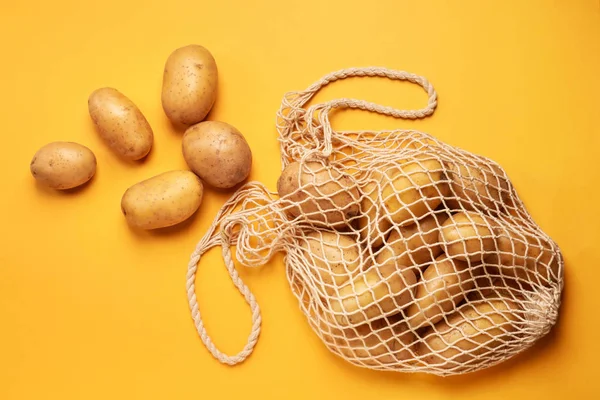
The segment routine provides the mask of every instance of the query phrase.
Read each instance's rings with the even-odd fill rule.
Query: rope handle
[[[331,152],[331,146],[332,130],[328,115],[332,109],[339,108],[359,109],[393,117],[401,119],[421,119],[433,114],[437,106],[437,93],[432,85],[426,78],[409,72],[373,66],[343,69],[330,73],[301,92],[291,92],[287,93],[277,114],[278,118],[276,122],[283,150],[283,141],[291,135],[295,128],[298,129],[300,120],[304,120],[306,129],[315,137],[322,131],[325,140],[323,156],[328,157]],[[404,110],[359,99],[342,98],[311,106],[307,111],[303,108],[322,88],[336,81],[352,77],[379,77],[402,81],[408,81],[422,87],[428,93],[428,101],[426,107],[415,110]],[[314,124],[314,116],[318,113],[318,124]],[[282,150],[282,162],[286,158]]]
[[[207,232],[197,245],[190,258],[186,278],[186,290],[192,318],[199,336],[206,347],[213,356],[223,364],[234,365],[242,362],[251,354],[260,334],[261,322],[261,316],[260,309],[253,294],[240,277],[235,268],[231,252],[231,244],[237,238],[230,234],[235,222],[231,217],[234,210],[246,200],[252,198],[266,199],[270,193],[266,187],[258,182],[249,182],[237,190],[218,212],[212,224]],[[195,284],[197,268],[202,255],[215,246],[222,246],[222,255],[225,265],[234,285],[243,296],[252,313],[252,327],[247,343],[240,352],[232,356],[225,354],[218,349],[210,337],[203,322],[195,292]],[[220,233],[217,235],[217,227],[220,227]]]
[[[234,365],[243,361],[251,354],[260,334],[260,329],[262,320],[259,307],[254,296],[248,287],[243,282],[235,268],[231,253],[229,241],[229,237],[223,232],[221,240],[222,253],[224,262],[232,280],[238,291],[242,294],[252,313],[252,328],[247,343],[241,351],[237,354],[230,356],[220,351],[213,342],[208,333],[203,323],[201,315],[199,311],[195,290],[195,278],[197,269],[197,265],[201,258],[201,254],[193,254],[188,265],[187,284],[186,286],[188,295],[189,304],[193,319],[198,333],[205,346],[213,356],[222,363],[230,365]]]
[[[378,77],[387,78],[392,80],[407,81],[417,84],[423,88],[428,94],[428,103],[426,107],[418,110],[402,110],[391,107],[379,105],[371,102],[359,100],[353,100],[365,104],[369,104],[368,109],[371,111],[393,116],[397,118],[411,119],[422,118],[432,114],[437,106],[437,93],[429,81],[423,77],[409,72],[374,66],[372,67],[362,67],[342,69],[326,75],[318,81],[314,83],[305,90],[300,92],[289,92],[284,99],[284,104],[292,104],[289,102],[297,98],[298,102],[294,102],[294,108],[302,107],[319,91],[324,87],[336,81],[354,77]],[[334,103],[340,100],[340,105],[344,106],[344,102],[349,99],[330,100],[328,103]],[[349,105],[347,106],[353,108],[359,108]]]
[[[323,79],[316,83],[317,91],[332,82],[353,77],[381,77],[393,80],[406,81],[419,85],[428,93],[428,102],[426,107],[416,110],[404,110],[378,104],[373,102],[361,100],[344,98],[330,101],[323,103],[325,107],[330,109],[337,108],[348,108],[361,109],[402,119],[418,119],[426,117],[434,113],[437,103],[437,94],[434,88],[426,78],[415,74],[404,71],[393,70],[381,67],[366,67],[362,68],[352,68],[338,71],[325,77],[326,78],[330,77],[336,79]],[[310,108],[316,108],[319,106],[314,106]]]

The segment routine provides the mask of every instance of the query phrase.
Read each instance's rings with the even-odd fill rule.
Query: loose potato
[[[415,341],[415,335],[402,323],[394,322],[387,318],[380,319],[352,328],[340,329],[334,321],[327,322],[326,318],[319,318],[320,329],[327,345],[354,362],[370,366],[392,366],[412,358],[413,354],[411,350]]]
[[[89,113],[100,135],[114,153],[127,160],[138,160],[144,158],[151,150],[153,143],[153,132],[147,120],[135,104],[123,94],[113,88],[102,88],[93,92],[88,99]]]
[[[439,234],[441,225],[446,221],[448,215],[444,213],[431,214],[418,220],[415,224],[397,227],[392,231],[386,241],[384,246],[376,253],[375,259],[376,265],[382,265],[387,263],[392,259],[397,265],[406,266],[416,266],[423,269],[427,267],[442,251],[439,241]]]
[[[42,184],[51,188],[60,190],[73,188],[82,185],[91,179],[95,174],[97,162],[94,153],[88,148],[80,144],[71,142],[52,142],[39,149],[35,154],[30,164],[30,170],[35,179]]]
[[[306,235],[305,239],[300,241],[300,246],[303,250],[304,257],[311,265],[313,274],[324,286],[326,292],[330,294],[335,293],[336,289],[344,283],[358,274],[361,268],[361,250],[356,240],[349,236],[333,232],[321,231],[315,231]]]
[[[509,195],[509,183],[507,178],[499,166],[491,162],[486,162],[475,160],[469,160],[469,162],[458,161],[445,163],[448,169],[448,176],[451,182],[450,187],[454,197],[446,201],[448,208],[454,211],[467,210],[473,211],[478,210],[492,210],[496,211],[502,209],[507,196]]]
[[[318,162],[311,161],[303,164],[301,169],[299,162],[292,162],[284,169],[277,183],[277,190],[280,197],[291,202],[283,205],[287,207],[287,213],[294,217],[300,216],[313,223],[336,227],[348,222],[350,218],[358,214],[359,210],[359,201],[360,195],[357,187],[353,180],[332,167],[326,166]]]
[[[333,296],[328,299],[337,322],[342,326],[348,326],[361,324],[370,320],[400,312],[412,299],[413,289],[417,280],[415,274],[412,269],[399,270],[394,262],[375,268],[370,268],[342,286],[338,291],[339,297]]]
[[[510,333],[515,331],[519,313],[518,305],[511,300],[497,298],[465,304],[457,309],[446,321],[439,322],[424,335],[424,340],[420,342],[417,348],[418,353],[427,365],[439,368],[450,369],[458,367],[467,367],[471,363],[481,361],[483,357],[492,357],[497,350],[510,338]]]
[[[553,250],[554,246],[551,242],[533,235],[529,232],[507,221],[500,220],[494,227],[494,232],[497,238],[498,252],[489,258],[489,262],[496,262],[500,268],[500,272],[507,276],[523,279],[529,282],[541,282],[545,284],[558,280],[559,260]]]
[[[383,203],[384,215],[394,223],[400,225],[408,225],[414,223],[419,218],[437,207],[448,193],[449,189],[441,162],[429,155],[422,155],[405,161],[398,166],[387,167],[383,173],[381,178],[377,183],[381,189],[372,191],[370,197],[378,197],[373,201]]]
[[[483,216],[476,212],[462,212],[450,216],[442,226],[439,236],[439,241],[442,242],[442,248],[448,256],[464,261],[482,261],[482,259],[496,249],[496,244],[494,235],[489,221]]]
[[[185,125],[192,125],[203,121],[215,103],[218,83],[218,70],[214,57],[207,49],[199,45],[189,45],[177,49],[168,57],[164,70],[161,101],[165,114],[173,122]]]
[[[474,277],[467,262],[449,258],[445,255],[440,255],[424,272],[422,278],[416,289],[415,299],[407,309],[406,316],[408,326],[415,330],[424,326],[434,324],[441,320],[443,316],[453,310],[465,297],[475,284]]]
[[[230,188],[244,181],[249,175],[252,164],[252,152],[243,135],[234,127],[226,123],[218,121],[205,121],[192,126],[187,129],[183,137],[182,150],[184,158],[190,169],[211,186],[225,189]]]
[[[122,211],[130,225],[136,227],[147,230],[171,226],[179,223],[187,219],[194,214],[201,204],[203,193],[203,187],[199,178],[190,171],[169,171],[140,182],[130,187],[122,197],[121,206]]]

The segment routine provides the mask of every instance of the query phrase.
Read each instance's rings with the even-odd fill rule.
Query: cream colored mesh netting
[[[283,252],[289,284],[310,326],[329,350],[353,364],[374,369],[452,375],[488,368],[525,350],[551,329],[557,318],[563,284],[563,262],[559,248],[531,219],[503,169],[491,160],[450,146],[427,134],[411,130],[343,132],[333,130],[329,121],[330,110],[348,108],[361,109],[401,118],[423,118],[433,113],[437,103],[435,90],[423,77],[383,68],[355,68],[331,73],[304,91],[287,93],[277,117],[283,171],[274,194],[255,181],[245,185],[227,202],[192,255],[187,276],[187,288],[191,311],[197,330],[210,352],[224,364],[240,363],[252,352],[260,331],[260,312],[253,295],[239,278],[232,259],[231,246],[235,246],[236,260],[247,267],[262,266],[277,252]],[[201,255],[214,246],[222,246],[224,261],[233,281],[252,309],[253,328],[245,349],[231,357],[219,351],[208,336],[199,313],[194,284],[196,270]],[[421,110],[398,110],[355,99],[340,99],[304,108],[319,89],[333,81],[354,76],[407,80],[423,87],[430,97],[427,107]]]

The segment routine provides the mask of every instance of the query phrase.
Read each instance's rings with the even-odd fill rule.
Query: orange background
[[[59,0],[51,2],[3,1],[0,7],[2,141],[0,163],[3,192],[0,201],[3,223],[0,262],[0,399],[180,399],[184,398],[313,399],[443,399],[592,398],[600,389],[596,371],[600,347],[598,339],[599,222],[597,210],[600,132],[600,5],[598,0],[558,1],[312,1],[185,1]],[[263,308],[263,332],[254,354],[245,363],[233,368],[221,365],[203,348],[191,321],[184,287],[188,256],[229,194],[208,189],[201,209],[188,224],[165,231],[149,233],[130,230],[118,207],[122,193],[132,184],[166,170],[185,167],[181,154],[181,134],[168,123],[159,103],[163,64],[172,49],[191,43],[202,44],[213,52],[220,70],[219,100],[209,118],[224,120],[241,129],[254,151],[252,177],[274,189],[280,166],[274,119],[284,92],[303,89],[329,71],[352,66],[380,65],[422,74],[434,84],[439,94],[438,112],[426,121],[408,122],[351,111],[335,117],[334,126],[344,129],[412,128],[426,131],[449,143],[494,159],[504,166],[534,218],[561,246],[566,260],[566,286],[559,324],[537,346],[507,363],[483,372],[452,378],[374,372],[353,367],[329,353],[310,330],[287,286],[281,256],[260,270],[238,269]],[[142,109],[155,131],[155,146],[144,163],[120,162],[97,137],[87,112],[87,95],[100,86],[114,86],[128,96]],[[196,291],[209,332],[224,351],[235,354],[245,343],[251,320],[245,304],[230,282],[217,250],[201,260]],[[98,173],[90,184],[74,193],[58,193],[37,186],[29,172],[29,161],[40,146],[54,140],[76,141],[91,147],[98,159]],[[346,96],[368,99],[403,108],[421,108],[427,97],[415,85],[376,80],[354,80],[334,85],[319,95],[320,100]]]

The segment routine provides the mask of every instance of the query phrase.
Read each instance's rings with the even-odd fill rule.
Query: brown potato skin
[[[458,211],[463,209],[471,211],[480,210],[489,210],[496,211],[503,208],[503,204],[509,195],[509,183],[499,166],[490,162],[476,161],[472,161],[475,165],[462,162],[446,162],[447,172],[450,182],[451,191],[456,198],[446,200],[446,204],[452,211]]]
[[[218,70],[214,57],[207,49],[199,45],[189,45],[177,49],[171,53],[166,62],[164,69],[161,101],[165,113],[170,120],[176,123],[186,125],[192,125],[203,121],[212,108],[216,100],[218,83]]]
[[[280,197],[286,197],[290,201],[299,205],[286,205],[288,214],[294,217],[302,216],[313,223],[334,227],[347,223],[349,218],[358,214],[359,210],[358,202],[360,195],[357,187],[351,178],[333,168],[325,166],[320,163],[311,161],[304,163],[302,171],[298,162],[292,162],[284,169],[277,183],[277,190]],[[299,190],[299,179],[303,189]]]
[[[71,142],[63,142],[59,141],[49,143],[38,150],[35,154],[30,164],[30,171],[35,179],[42,184],[51,188],[61,190],[74,188],[87,182],[95,175],[97,163],[94,153],[87,147],[77,143]]]
[[[392,222],[399,225],[410,225],[431,210],[435,209],[449,192],[449,187],[445,179],[444,170],[441,162],[429,155],[421,155],[405,161],[398,167],[388,168],[384,173],[381,185],[383,207],[389,215]]]
[[[421,279],[416,289],[415,300],[407,309],[406,313],[408,326],[415,330],[427,325],[434,324],[441,320],[445,315],[453,310],[465,297],[471,289],[476,285],[468,263],[463,261],[449,259],[444,253],[439,257],[424,271]]]
[[[490,221],[477,212],[466,211],[451,215],[442,226],[439,236],[439,240],[442,244],[442,248],[448,256],[464,261],[482,261],[484,257],[496,250],[496,245],[494,232],[490,228]]]
[[[190,169],[211,186],[223,189],[228,189],[244,181],[249,176],[252,165],[252,152],[246,140],[239,130],[227,123],[220,121],[204,121],[188,128],[184,134],[182,144],[182,152],[185,160]]]
[[[299,244],[302,249],[307,260],[310,260],[311,267],[311,271],[319,281],[323,283],[325,291],[330,294],[334,294],[336,288],[340,286],[360,272],[362,263],[360,247],[355,239],[347,235],[342,235],[336,232],[319,231],[315,231],[307,234],[304,240],[301,240]]]
[[[392,226],[392,222],[387,218],[378,194],[378,186],[376,182],[383,182],[383,174],[378,171],[372,171],[372,177],[375,181],[370,181],[359,189],[364,196],[361,201],[360,208],[361,217],[358,220],[358,227],[362,243],[366,246],[375,248],[381,246],[387,233]]]
[[[506,276],[516,278],[530,282],[540,282],[543,284],[548,284],[557,280],[559,275],[559,258],[554,254],[552,243],[517,227],[515,225],[503,220],[498,220],[494,227],[494,231],[497,238],[498,248],[498,253],[488,258],[489,262],[498,264],[502,273]]]
[[[130,187],[124,194],[121,201],[121,208],[129,225],[146,230],[162,228],[178,224],[192,216],[200,206],[203,196],[203,185],[199,178],[190,171],[182,170],[176,170],[163,173],[140,182]]]
[[[519,307],[515,302],[504,298],[496,298],[464,304],[448,317],[448,321],[441,321],[423,335],[423,341],[418,344],[417,351],[425,364],[445,369],[464,367],[477,360],[479,356],[488,352],[489,347],[492,351],[501,346],[505,338],[516,329],[515,323],[518,319]]]
[[[438,206],[449,193],[449,186],[446,180],[442,163],[430,155],[421,155],[402,161],[398,166],[387,166],[381,171],[373,171],[367,183],[361,187],[362,198],[360,210],[362,215],[358,222],[362,242],[371,247],[380,247],[383,243],[385,235],[393,224],[401,226],[414,224],[419,219]]]
[[[328,299],[337,321],[340,326],[350,326],[364,323],[371,319],[386,316],[381,313],[389,315],[399,312],[412,300],[414,287],[417,281],[415,273],[409,267],[400,271],[393,262],[379,267],[372,267],[345,284],[339,289],[339,297],[333,295]]]
[[[101,137],[108,145],[111,150],[121,158],[134,161],[144,158],[152,148],[154,136],[150,125],[139,109],[131,100],[114,88],[101,88],[94,91],[88,99],[88,105],[89,113]]]
[[[415,224],[397,227],[392,231],[385,242],[385,244],[376,254],[375,259],[376,265],[382,265],[393,259],[397,265],[404,266],[410,266],[414,265],[425,269],[442,251],[439,241],[439,234],[441,226],[448,218],[448,214],[432,214],[418,220]]]
[[[360,363],[371,366],[377,366],[394,365],[398,362],[406,361],[413,357],[411,350],[415,341],[415,336],[404,324],[391,322],[389,318],[383,318],[351,328],[340,329],[326,314],[319,319],[319,327],[327,344],[346,357]]]

